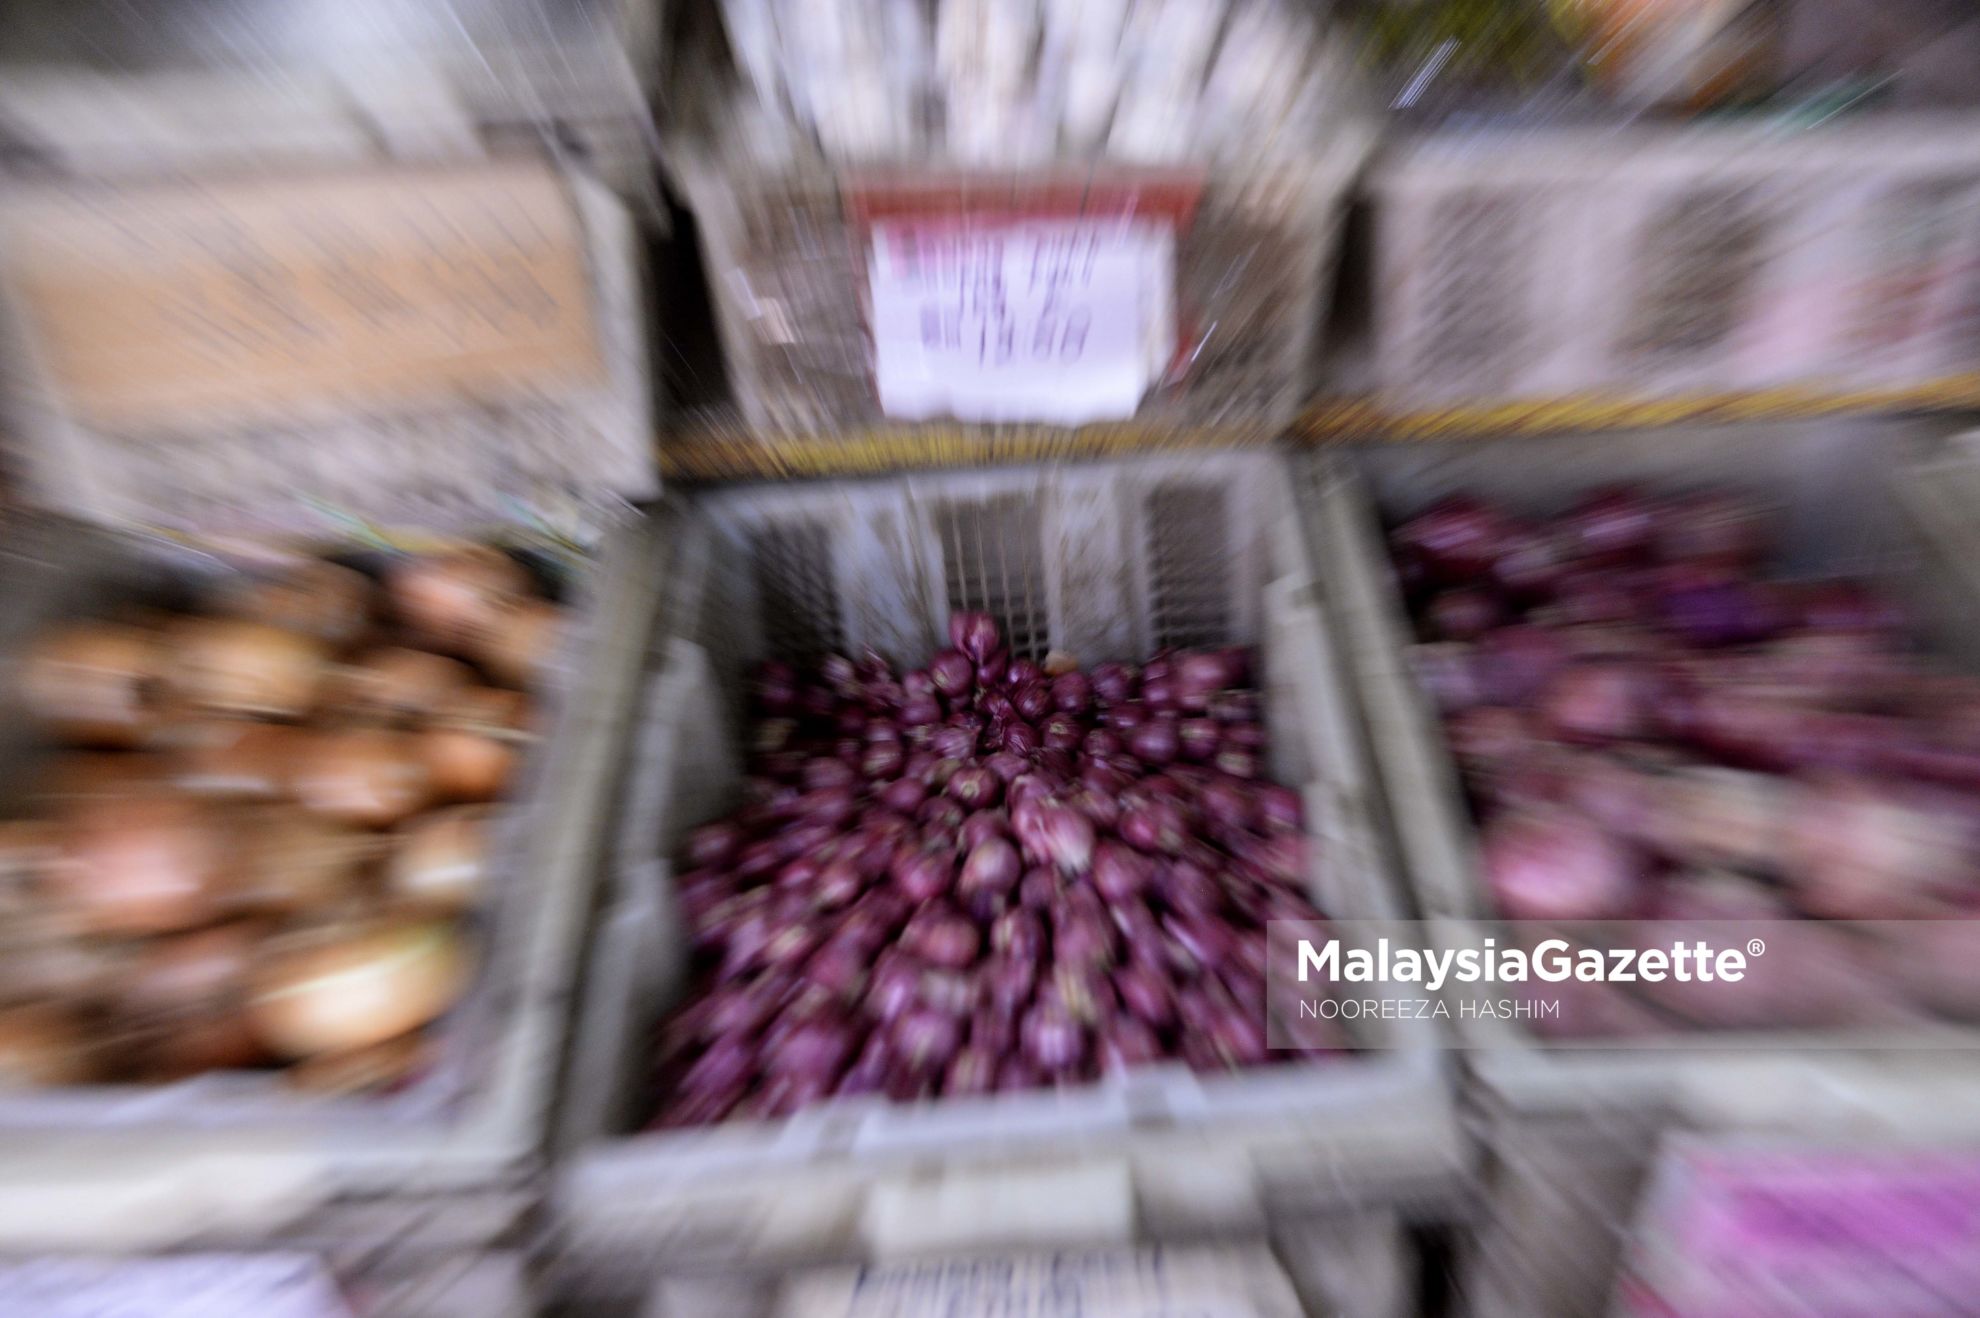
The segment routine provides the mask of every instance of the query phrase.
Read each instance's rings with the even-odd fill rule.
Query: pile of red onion
[[[1482,830],[1483,865],[1492,900],[1503,916],[1542,919],[1930,919],[1980,912],[1980,680],[1942,670],[1913,648],[1904,610],[1856,579],[1788,579],[1765,572],[1769,522],[1758,504],[1723,491],[1668,498],[1613,487],[1595,492],[1552,519],[1525,519],[1470,497],[1450,498],[1397,527],[1392,536],[1393,561],[1422,642],[1412,652],[1418,681],[1438,706]],[[1866,984],[1884,984],[1905,949],[1852,949]],[[1980,984],[1956,1008],[1980,1014]]]
[[[661,1126],[780,1116],[840,1095],[880,1094],[901,1101],[1087,1082],[1113,1070],[1175,1058],[1201,1071],[1267,1063],[1264,923],[1319,917],[1303,893],[1308,853],[1298,794],[1260,778],[1265,736],[1243,651],[1164,652],[1140,667],[1010,659],[988,614],[960,612],[949,621],[950,644],[920,669],[897,675],[883,658],[829,656],[814,674],[773,662],[761,666],[744,807],[689,834],[677,894],[694,936],[699,988],[660,1032]]]

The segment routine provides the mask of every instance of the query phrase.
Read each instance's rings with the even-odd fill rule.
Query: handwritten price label
[[[887,415],[909,420],[948,416],[967,421],[1036,421],[1068,425],[1131,417],[1172,356],[1176,339],[1173,305],[1174,234],[1170,225],[1139,219],[1032,220],[985,224],[966,221],[883,223],[873,228],[869,272],[876,383]]]

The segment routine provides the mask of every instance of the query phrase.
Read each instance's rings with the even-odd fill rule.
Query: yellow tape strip
[[[839,476],[1116,456],[1140,452],[1262,446],[1278,437],[1268,426],[1244,426],[1191,429],[1128,423],[1070,429],[1039,426],[966,427],[960,425],[878,428],[823,434],[756,433],[729,423],[690,428],[661,437],[658,460],[665,479],[687,481]],[[1644,429],[1679,424],[1794,419],[1840,414],[1980,408],[1980,373],[1969,373],[1902,389],[1837,393],[1797,388],[1648,400],[1597,394],[1408,411],[1394,410],[1370,398],[1326,399],[1308,408],[1285,434],[1292,441],[1317,444],[1356,440],[1413,440],[1526,436],[1560,432]]]

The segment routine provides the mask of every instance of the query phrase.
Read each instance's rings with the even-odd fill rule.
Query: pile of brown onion
[[[468,921],[484,903],[490,810],[512,784],[536,714],[530,691],[551,656],[557,611],[517,559],[480,547],[397,559],[378,578],[319,559],[232,586],[192,614],[145,613],[63,626],[38,639],[22,667],[20,701],[64,748],[48,758],[19,817],[0,831],[0,1086],[167,1081],[211,1070],[284,1066],[298,1086],[339,1091],[398,1085],[427,1065],[426,1028],[458,1002],[473,973]]]
[[[1421,638],[1412,654],[1420,685],[1437,705],[1481,828],[1484,875],[1498,913],[1522,920],[1784,921],[1784,950],[1769,946],[1766,991],[1642,985],[1638,1001],[1596,1000],[1604,985],[1574,986],[1576,1017],[1554,1028],[1595,1035],[1720,1027],[1886,1025],[1934,1012],[1980,1017],[1980,913],[1980,679],[1946,670],[1915,647],[1904,609],[1871,586],[1851,578],[1788,578],[1768,570],[1770,520],[1753,500],[1717,491],[1668,498],[1618,487],[1594,492],[1551,519],[1526,519],[1467,496],[1447,499],[1394,529],[1393,563]],[[1817,921],[1914,921],[1868,929]]]
[[[1265,922],[1319,918],[1305,895],[1309,844],[1297,792],[1264,780],[1265,734],[1243,651],[1164,652],[1138,667],[1010,658],[989,616],[964,612],[950,619],[950,644],[920,669],[897,675],[882,657],[828,657],[814,674],[769,662],[757,673],[755,730],[741,809],[688,835],[676,891],[693,934],[698,983],[689,1001],[660,1030],[660,1126],[775,1117],[841,1096],[880,1094],[897,1101],[1084,1083],[1112,1071],[1174,1060],[1204,1072],[1266,1063]],[[1339,1040],[1312,1033],[1304,1053],[1332,1052]]]

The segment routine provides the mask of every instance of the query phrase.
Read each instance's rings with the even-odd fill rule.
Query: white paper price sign
[[[916,419],[949,416],[968,421],[1035,421],[1070,425],[1131,417],[1175,351],[1174,230],[1167,223],[1127,219],[889,222],[873,227],[869,274],[876,380],[882,408],[889,417]]]

